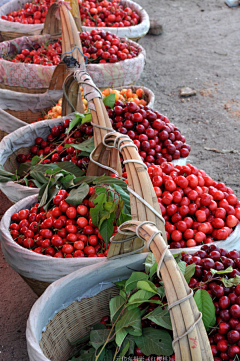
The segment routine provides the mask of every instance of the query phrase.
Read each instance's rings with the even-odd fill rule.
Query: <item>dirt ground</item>
[[[149,13],[150,17],[159,17],[164,25],[164,33],[160,36],[147,36],[140,41],[141,45],[146,49],[147,57],[145,70],[138,84],[146,86],[152,89],[156,96],[155,108],[164,114],[181,129],[192,149],[189,159],[193,164],[206,171],[215,180],[224,182],[240,196],[238,173],[240,169],[239,157],[240,153],[239,137],[240,127],[240,77],[239,64],[240,50],[239,46],[240,34],[240,7],[229,8],[225,5],[223,0],[164,0],[137,0]],[[24,282],[8,265],[0,252],[0,361],[28,361],[25,337],[26,323],[30,309],[37,298]],[[187,86],[197,91],[197,95],[186,99],[181,99],[179,95],[181,88]],[[11,205],[2,194],[0,200],[1,206],[0,215]]]

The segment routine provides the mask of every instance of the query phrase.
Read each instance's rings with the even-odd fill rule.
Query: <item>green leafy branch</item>
[[[100,235],[102,236],[107,247],[110,237],[112,236],[114,229],[114,223],[118,226],[127,220],[131,220],[130,196],[126,191],[122,189],[120,185],[114,184],[111,185],[103,183],[104,184],[94,186],[95,192],[90,199],[94,202],[95,207],[90,210],[91,219],[94,225],[98,226]]]
[[[109,304],[111,324],[107,325],[109,329],[103,328],[101,323],[95,326],[85,338],[79,341],[81,345],[80,349],[72,360],[85,361],[89,360],[93,361],[108,360],[115,361],[117,356],[120,358],[133,355],[135,346],[139,347],[146,356],[154,354],[158,355],[169,356],[173,354],[172,343],[172,338],[169,332],[172,330],[171,322],[169,313],[167,309],[162,307],[162,303],[164,296],[161,290],[151,282],[149,274],[142,272],[133,272],[129,279],[121,281],[115,283],[120,290],[120,294],[110,300]],[[151,327],[142,328],[141,321],[142,317],[151,321],[158,325],[164,329],[155,329]],[[146,308],[142,306],[149,302],[159,304],[153,312],[148,313]],[[157,296],[158,300],[151,300],[152,296]]]
[[[16,174],[11,173],[4,170],[3,166],[0,165],[0,182],[4,182],[13,181],[19,183],[25,181],[27,185],[29,181],[28,177],[31,176],[32,177],[31,181],[33,181],[36,187],[40,188],[49,180],[45,173],[47,170],[51,169],[56,168],[56,164],[59,169],[61,163],[43,164],[42,164],[44,160],[48,158],[57,151],[55,149],[44,157],[34,156],[31,162],[22,163],[19,167]],[[69,127],[67,130],[68,137],[59,143],[60,146],[65,144],[66,140],[73,136],[73,134],[77,131],[79,127],[89,114],[84,115],[79,113],[75,113],[76,117],[70,122]],[[67,146],[74,146],[77,150],[79,145],[79,150],[85,150],[80,154],[83,156],[88,156],[94,148],[94,138],[92,137],[79,144],[72,144]],[[68,168],[72,169],[72,173],[75,174],[77,167],[79,169],[78,176],[85,174],[77,166],[73,167],[69,166]],[[21,181],[18,177],[22,177]],[[64,148],[62,152],[66,151]],[[69,162],[62,162],[65,163],[71,163]],[[76,127],[76,129],[72,128]]]

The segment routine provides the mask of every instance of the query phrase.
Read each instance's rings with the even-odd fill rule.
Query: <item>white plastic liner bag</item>
[[[31,110],[33,113],[55,105],[62,96],[62,91],[49,91],[45,93],[41,94],[26,94],[12,91],[8,90],[0,89],[0,129],[8,134],[13,132],[21,127],[26,126],[27,123],[13,116],[5,111],[4,110],[22,111],[26,111]]]
[[[37,137],[41,137],[46,140],[52,129],[55,125],[62,124],[65,119],[72,119],[76,116],[72,113],[64,117],[42,121],[35,123],[27,125],[23,122],[19,120],[18,121],[19,128],[9,135],[4,137],[0,144],[0,165],[4,166],[11,154],[19,149],[23,147],[30,147],[35,144],[35,140]],[[0,188],[3,193],[7,196],[9,200],[15,203],[24,198],[34,194],[38,194],[39,190],[38,188],[33,188],[14,183],[13,180],[5,183],[0,183]],[[16,123],[17,119],[8,114],[8,116],[13,118]],[[8,125],[6,123],[6,131],[9,131]],[[1,116],[1,109],[0,114]]]
[[[10,133],[14,132],[17,129],[26,125],[27,124],[23,121],[17,118],[6,112],[0,108],[0,130],[1,130],[9,134]]]
[[[210,245],[215,244],[217,247],[222,248],[223,248],[229,251],[235,249],[240,250],[240,223],[239,223],[229,237],[225,240],[221,240],[208,244]],[[177,254],[183,252],[187,253],[192,254],[196,252],[201,249],[202,245],[198,246],[185,248],[175,249],[170,249],[170,252],[173,254]]]
[[[49,90],[45,93],[34,94],[22,93],[9,90],[5,89],[0,89],[0,109],[6,109],[18,111],[26,110],[30,110],[33,112],[41,111],[43,109],[55,105],[62,96],[63,94],[62,90]]]
[[[126,7],[128,7],[137,12],[137,13],[140,17],[140,22],[138,25],[127,27],[118,27],[120,28],[112,27],[101,27],[102,30],[110,32],[115,34],[120,37],[126,37],[131,39],[135,39],[140,38],[147,34],[149,30],[150,26],[150,22],[149,17],[146,11],[138,4],[130,0],[124,0],[120,3]],[[90,27],[82,26],[83,31],[90,31],[94,29],[96,29],[96,27]]]
[[[81,268],[91,265],[100,264],[104,259],[100,257],[98,258],[86,257],[69,259],[65,258],[62,259],[53,257],[49,257],[35,253],[17,244],[13,239],[9,231],[9,227],[11,222],[11,216],[16,212],[18,212],[22,209],[30,209],[37,201],[37,195],[33,195],[22,200],[15,204],[7,210],[2,219],[0,225],[0,234],[2,251],[7,262],[16,272],[25,277],[39,281],[51,283]]]
[[[43,353],[39,345],[43,332],[50,321],[55,316],[57,312],[65,308],[75,301],[80,301],[84,298],[89,298],[96,295],[100,292],[114,286],[114,282],[129,278],[133,271],[139,271],[144,270],[144,264],[147,253],[143,253],[112,260],[106,260],[102,262],[77,271],[57,281],[50,285],[41,297],[36,301],[31,310],[27,323],[26,335],[28,352],[30,361],[50,361]],[[75,317],[73,321],[76,325],[77,321]]]

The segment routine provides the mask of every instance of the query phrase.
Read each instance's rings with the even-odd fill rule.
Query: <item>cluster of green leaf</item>
[[[84,174],[84,173],[81,169],[70,162],[57,163],[47,164],[42,164],[43,160],[48,158],[49,154],[44,157],[36,155],[32,158],[31,162],[22,163],[16,171],[16,173],[12,173],[5,170],[1,164],[0,167],[0,182],[4,183],[9,181],[20,182],[24,182],[28,186],[29,182],[32,181],[38,189],[47,182],[52,169],[60,168],[68,172],[67,176],[70,174],[80,176]],[[65,144],[64,147],[73,147],[81,151],[81,156],[89,156],[94,149],[94,138],[92,137],[79,144]],[[82,124],[84,122],[89,121],[89,115],[91,118],[91,114],[84,115],[76,112],[76,118],[74,118],[70,124],[68,129],[66,130],[66,134],[70,133],[75,126],[78,130],[77,126]],[[77,173],[76,167],[79,171]],[[61,166],[62,163],[65,166]],[[54,150],[52,153],[56,152]],[[73,134],[71,133],[69,136]]]
[[[129,279],[117,282],[116,285],[120,290],[120,294],[110,300],[109,304],[111,324],[111,329],[100,323],[94,325],[88,335],[74,343],[73,346],[81,344],[71,361],[88,361],[107,360],[112,361],[121,359],[125,356],[130,356],[134,355],[135,346],[139,347],[146,356],[155,355],[162,355],[169,356],[173,354],[172,343],[172,337],[168,330],[172,330],[171,322],[169,312],[163,302],[165,295],[163,286],[157,287],[151,280],[154,276],[154,272],[150,270],[149,274],[142,272],[133,272]],[[150,327],[142,328],[141,323],[141,319],[148,319],[154,322],[162,328],[157,329]],[[148,313],[147,310],[149,302],[158,304],[154,311]],[[149,300],[156,295],[160,296],[160,300]],[[149,275],[153,273],[152,277]]]
[[[91,219],[94,225],[99,228],[99,232],[103,238],[107,247],[110,237],[112,236],[114,229],[114,222],[118,226],[124,222],[131,219],[130,197],[128,192],[126,183],[120,179],[107,176],[96,177],[92,176],[81,176],[79,168],[72,163],[66,162],[56,163],[56,168],[47,171],[48,179],[40,189],[38,200],[40,202],[39,207],[45,206],[44,207],[46,211],[52,204],[51,202],[60,189],[66,189],[69,193],[68,197],[64,200],[71,205],[77,205],[81,204],[88,194],[89,190],[89,186],[93,186],[95,190],[94,194],[89,198],[96,206],[90,210]],[[67,172],[68,167],[71,167],[71,172]]]
[[[119,179],[111,177],[101,177],[94,180],[95,184],[99,184],[100,185],[95,187],[95,192],[90,199],[96,206],[90,210],[91,219],[94,225],[98,226],[100,235],[102,236],[107,247],[110,238],[113,233],[114,229],[114,220],[117,226],[119,226],[126,221],[130,220],[131,218],[130,196],[127,190],[127,187],[125,182]]]
[[[207,291],[202,289],[198,289],[194,295],[194,299],[199,310],[202,314],[202,319],[205,327],[207,331],[211,329],[216,323],[216,319],[215,312],[216,310],[212,299]],[[196,264],[187,265],[186,262],[181,260],[181,256],[176,255],[176,260],[179,268],[187,282],[188,283],[193,276],[195,272]],[[146,259],[145,264],[145,268],[146,272],[150,274],[153,277],[157,269],[157,264],[153,254],[149,254]],[[212,269],[212,275],[219,272]],[[226,270],[218,271],[226,273]]]
[[[234,278],[226,278],[224,277],[220,278],[221,281],[225,287],[229,287],[238,286],[236,285],[240,284],[240,276],[236,274]],[[233,268],[231,266],[226,269],[221,271],[217,271],[213,269],[210,270],[213,275],[225,275],[232,272],[233,270]]]

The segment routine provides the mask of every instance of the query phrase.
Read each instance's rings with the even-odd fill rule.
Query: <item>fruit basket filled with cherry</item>
[[[147,13],[138,4],[131,1],[126,1],[122,3],[116,0],[110,1],[105,0],[101,1],[93,1],[79,0],[79,7],[82,24],[84,29],[100,27],[103,28],[112,28],[114,32],[116,28],[121,29],[121,35],[124,36],[139,38],[145,35],[149,28],[149,19]],[[14,11],[9,12],[1,15],[1,20],[23,24],[44,24],[48,9],[53,2],[52,0],[34,0],[33,2],[24,4],[22,8],[15,7]],[[130,36],[132,32],[134,36]]]
[[[1,19],[6,21],[24,24],[41,24],[45,22],[45,19],[49,8],[53,1],[49,0],[34,0],[30,3],[26,2],[22,8],[18,9],[17,9],[6,14],[1,16]]]
[[[135,86],[123,87],[116,89],[107,88],[101,91],[103,98],[107,97],[111,94],[114,94],[115,98],[115,102],[119,100],[125,103],[133,101],[138,105],[148,106],[148,107],[152,108],[155,100],[155,96],[153,92],[149,89],[145,87]],[[35,121],[40,121],[44,119],[49,119],[60,118],[62,113],[62,97],[58,102],[58,103],[53,106],[44,117],[38,119]],[[80,87],[82,98],[84,110],[86,113],[88,110],[88,101],[84,97],[83,91],[82,87]]]
[[[87,0],[79,0],[80,10],[80,14],[83,26],[90,27],[109,27],[118,28],[134,26],[138,25],[140,22],[140,18],[141,14],[139,14],[133,9],[125,5],[121,4],[121,2],[117,0],[109,1],[104,0],[95,2],[97,1],[90,2]]]
[[[132,59],[138,56],[142,49],[139,45],[124,38],[120,38],[116,35],[102,30],[92,30],[90,33],[86,32],[80,33],[80,38],[82,43],[83,53],[88,63],[114,63],[128,59]],[[1,44],[0,51],[0,57],[5,60],[17,63],[21,63],[34,64],[46,66],[53,66],[58,64],[61,60],[62,49],[61,38],[57,41],[51,40],[46,36],[42,38],[40,37],[34,38],[33,44],[30,38],[26,46],[26,41],[23,41],[22,48],[20,53],[16,53],[18,50],[13,44],[9,53],[6,53],[8,50],[4,44]]]
[[[161,166],[155,165],[149,167],[148,170],[160,207],[165,223],[165,228],[168,242],[173,253],[177,253],[179,249],[193,248],[192,254],[197,246],[199,250],[201,246],[213,243],[232,248],[239,243],[239,235],[240,203],[231,188],[226,187],[223,183],[214,182],[204,171],[198,169],[190,164],[183,166],[175,165],[164,162]],[[63,162],[41,165],[36,165],[31,174],[32,179],[28,184],[41,179],[43,183],[40,192],[41,196],[49,179],[47,174],[56,169],[56,175],[59,173],[64,174],[61,185],[61,187],[66,185],[64,176],[74,183],[74,179],[79,176],[83,178],[83,173],[79,173],[78,168],[74,163]],[[112,173],[112,178],[108,178],[108,182],[122,182]],[[16,231],[12,229],[13,238],[18,236],[20,227],[16,227]],[[123,172],[123,179],[128,177],[126,172]],[[82,200],[83,205],[88,204],[88,200]],[[66,191],[60,191],[62,193],[66,196]],[[55,202],[62,197],[56,197]],[[62,216],[61,212],[57,216]],[[38,174],[36,177],[36,170]]]
[[[87,63],[87,70],[97,86],[101,88],[112,87],[119,87],[135,83],[139,78],[144,68],[146,53],[142,46],[132,41],[125,38],[119,38],[117,35],[101,30],[92,29],[91,33],[85,32],[80,34],[85,62]],[[26,88],[37,88],[46,90],[49,87],[50,81],[56,66],[60,63],[62,52],[62,45],[61,38],[57,39],[47,35],[36,35],[38,36],[22,37],[18,38],[13,41],[4,42],[0,44],[0,64],[5,69],[6,77],[2,76],[4,85],[11,87],[11,90],[18,86],[23,87],[22,92]],[[39,66],[43,73],[41,77],[35,75],[39,73]],[[32,81],[31,75],[35,79]],[[15,70],[18,75],[15,75]]]
[[[49,169],[58,176],[58,181],[51,182],[51,176],[48,177],[48,185],[41,188],[38,199],[38,203],[34,202],[30,209],[23,209],[16,213],[12,214],[9,229],[12,238],[19,245],[36,253],[57,258],[96,257],[102,257],[107,256],[109,245],[110,247],[109,238],[116,234],[118,227],[124,219],[130,219],[130,198],[126,191],[127,186],[125,181],[111,177],[72,177],[72,181],[69,181],[71,177],[69,172],[65,171],[64,168],[54,167]],[[68,190],[64,189],[63,185],[69,185]],[[68,180],[66,184],[66,176]]]
[[[178,249],[199,247],[203,244],[208,244],[220,241],[221,247],[230,247],[230,249],[238,245],[240,240],[240,228],[239,224],[240,214],[240,203],[237,198],[232,189],[221,182],[216,182],[204,171],[190,164],[182,166],[164,162],[161,166],[151,165],[148,170],[160,207],[165,223],[165,228],[168,242],[173,253],[177,253]],[[127,178],[127,173],[122,174]]]
[[[167,161],[181,161],[189,155],[190,150],[190,146],[185,143],[185,137],[181,134],[180,130],[170,123],[168,118],[149,108],[140,104],[138,105],[134,102],[123,103],[122,101],[116,101],[114,92],[104,99],[105,105],[114,129],[129,136],[137,147],[140,155],[147,166],[149,167],[154,164],[159,165]],[[70,119],[65,119],[60,125],[58,119],[49,121],[45,124],[53,125],[51,132],[47,126],[45,137],[39,137],[35,138],[33,143],[31,139],[40,128],[42,132],[41,123],[35,123],[33,132],[33,125],[27,127],[25,131],[29,133],[29,138],[32,145],[30,148],[24,148],[24,153],[17,149],[13,156],[14,160],[14,164],[17,161],[20,166],[18,173],[21,178],[17,180],[22,184],[31,187],[36,186],[36,182],[32,181],[29,173],[37,163],[44,165],[59,162],[70,162],[74,164],[78,167],[85,173],[89,162],[89,155],[94,148],[93,133],[93,128],[90,122],[92,117],[87,113],[83,118],[79,114],[71,123]],[[12,134],[16,139],[19,131],[22,135],[22,130],[18,130]],[[2,163],[9,162],[9,160],[3,158]],[[54,121],[58,125],[54,125]]]
[[[57,324],[62,313],[71,315],[72,307],[75,307],[75,316],[72,324],[81,336],[86,336],[78,341],[76,335],[71,341],[80,346],[78,350],[72,347],[65,351],[68,355],[68,359],[72,360],[85,354],[103,353],[108,352],[113,358],[114,352],[118,353],[120,348],[116,336],[118,328],[117,322],[122,325],[125,313],[131,318],[131,325],[138,325],[138,334],[131,335],[131,327],[126,328],[125,355],[135,361],[140,359],[162,361],[167,359],[171,361],[175,360],[174,350],[172,347],[173,329],[163,282],[156,274],[157,264],[151,253],[146,258],[130,256],[134,269],[129,270],[129,264],[124,259],[111,261],[102,264],[98,269],[93,267],[83,274],[81,270],[67,277],[65,282],[60,280],[57,285],[60,292],[56,293],[56,286],[48,288],[44,297],[38,300],[31,311],[28,323],[27,341],[32,354],[38,355],[40,349],[46,352],[48,343],[42,342],[36,337],[37,329],[33,320],[41,317],[39,310],[44,309],[49,310],[49,304],[57,304],[56,309],[61,311],[55,313],[51,320],[51,324],[44,324],[44,331],[41,336],[42,341],[46,340],[52,329],[52,324]],[[182,252],[175,257],[180,270],[189,286],[193,290],[194,300],[198,309],[202,314],[203,323],[206,329],[214,361],[238,361],[240,354],[240,253],[236,250],[229,251],[223,248],[219,248],[215,245],[204,245],[200,250],[192,255]],[[91,317],[86,317],[85,308],[80,307],[82,303],[86,301],[86,296],[82,297],[86,289],[83,285],[91,276],[91,281],[87,289],[87,294],[91,294],[91,288],[94,287],[94,297],[87,300],[91,305]],[[99,349],[97,343],[88,342],[96,339],[96,334],[105,340],[108,334],[112,334],[108,344],[103,344]],[[72,291],[68,292],[68,306],[60,307],[64,303],[61,295],[65,295],[66,284],[70,290],[78,290],[77,297]],[[97,285],[104,281],[110,284],[104,290]],[[66,334],[70,325],[64,322],[63,330]],[[100,313],[96,302],[101,296],[101,306]],[[81,327],[83,318],[89,329]],[[55,347],[61,342],[58,337],[54,342]],[[124,312],[116,314],[119,306]],[[131,338],[131,348],[128,342]],[[107,297],[102,296],[107,293]],[[32,337],[30,343],[30,333]]]

